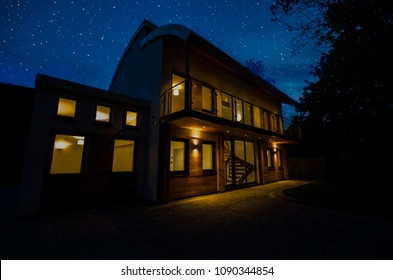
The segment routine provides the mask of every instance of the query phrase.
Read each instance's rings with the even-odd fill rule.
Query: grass
[[[283,194],[288,197],[303,201],[305,203],[321,207],[342,211],[393,219],[393,206],[391,194],[391,187],[389,183],[378,181],[352,180],[344,180],[336,181],[330,180],[328,181],[320,181],[297,187],[283,191]]]

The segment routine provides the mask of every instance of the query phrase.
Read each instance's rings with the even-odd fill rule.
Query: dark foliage
[[[272,11],[280,20],[284,20],[284,14],[296,14],[300,16],[299,11],[303,11],[303,16],[295,26],[297,30],[313,39],[316,45],[329,44],[330,50],[322,55],[320,61],[314,68],[313,75],[317,77],[317,81],[308,83],[300,100],[301,104],[302,118],[298,118],[294,121],[302,124],[305,129],[306,141],[310,144],[322,143],[328,153],[339,155],[348,154],[356,156],[372,151],[376,147],[385,149],[381,158],[392,153],[391,145],[386,142],[393,120],[393,72],[391,68],[393,64],[393,5],[391,1],[373,0],[358,1],[354,0],[343,0],[339,1],[327,0],[279,0],[272,7]],[[306,10],[319,10],[319,18],[306,22],[304,16]]]

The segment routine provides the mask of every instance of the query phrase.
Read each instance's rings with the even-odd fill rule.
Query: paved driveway
[[[284,200],[278,195],[281,190],[303,184],[308,181],[289,180],[265,185],[178,201],[158,206],[136,205],[126,205],[32,219],[16,221],[1,229],[1,259],[236,259],[393,259],[393,221],[377,218],[338,212],[320,208],[316,208]]]

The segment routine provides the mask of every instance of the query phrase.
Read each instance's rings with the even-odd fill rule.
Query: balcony
[[[262,107],[251,104],[237,97],[207,85],[202,82],[192,79],[190,83],[190,96],[187,96],[186,85],[186,80],[182,77],[173,74],[173,86],[164,92],[160,97],[161,104],[160,113],[162,117],[187,109],[200,112],[205,114],[248,126],[257,128],[298,139],[302,139],[299,129],[290,126],[290,121],[284,118],[280,115],[270,111]]]

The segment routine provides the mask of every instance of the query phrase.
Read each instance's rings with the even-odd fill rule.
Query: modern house
[[[21,144],[25,152],[19,159],[20,171],[15,182],[18,186],[16,210],[18,214],[29,214],[77,205],[101,202],[126,202],[136,197],[158,202],[229,190],[242,187],[288,179],[286,145],[299,143],[297,137],[287,135],[282,116],[282,103],[297,106],[297,102],[269,83],[254,74],[238,62],[185,26],[173,24],[159,27],[145,20],[139,28],[126,49],[119,63],[108,91],[94,88],[42,75],[37,76],[35,89],[28,95],[31,100],[31,122],[26,123],[26,141]]]

